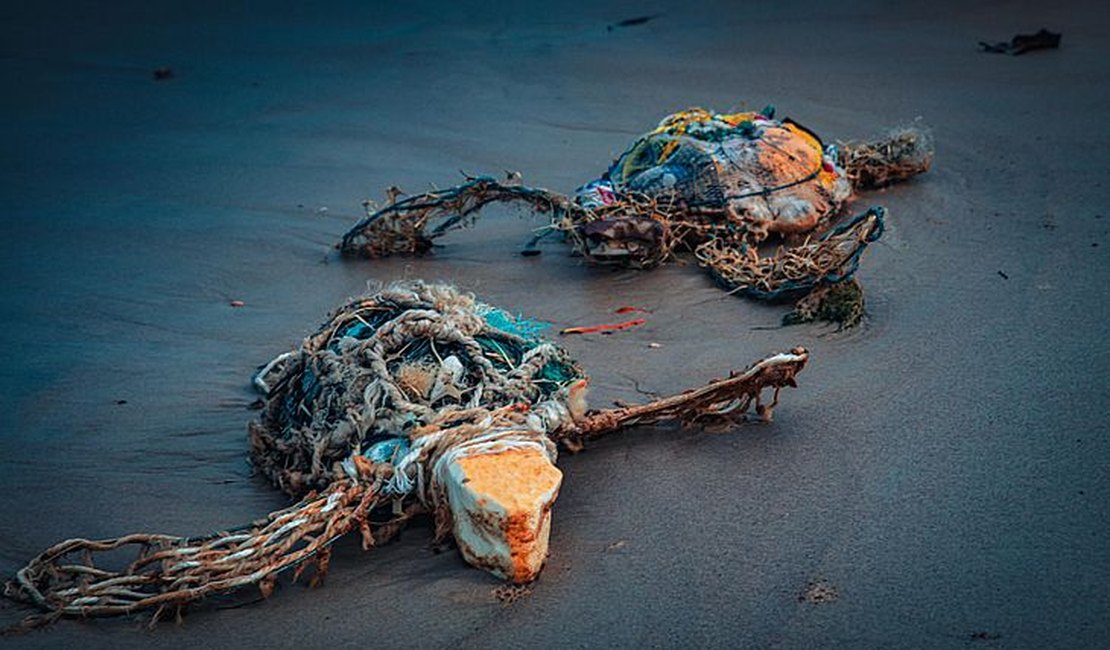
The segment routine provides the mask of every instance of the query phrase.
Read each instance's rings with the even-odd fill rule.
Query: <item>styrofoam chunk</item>
[[[457,458],[447,467],[447,496],[453,519],[453,532],[463,556],[470,564],[516,583],[530,582],[537,577],[547,557],[551,510],[561,485],[562,474],[541,449],[514,448]]]

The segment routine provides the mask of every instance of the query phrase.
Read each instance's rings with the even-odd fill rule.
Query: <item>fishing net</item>
[[[928,131],[915,126],[895,130],[882,139],[826,147],[816,135],[792,120],[775,120],[773,106],[758,112],[719,114],[695,108],[668,116],[655,129],[636,140],[601,177],[582,186],[571,197],[545,189],[523,186],[515,173],[505,182],[489,177],[468,178],[464,184],[398,200],[395,192],[386,208],[377,209],[367,203],[368,215],[346,233],[338,247],[345,254],[369,257],[431,253],[437,239],[453,230],[473,224],[481,207],[494,201],[521,204],[550,218],[521,251],[524,255],[539,254],[538,241],[551,234],[561,234],[577,253],[593,262],[639,268],[652,268],[683,254],[690,254],[728,290],[754,299],[777,300],[852,279],[865,248],[881,236],[884,211],[876,207],[839,225],[834,225],[853,190],[887,185],[927,170],[934,154]],[[822,290],[798,310],[819,317],[852,312],[820,305],[831,293]],[[768,255],[760,254],[760,243],[770,239],[781,243]]]
[[[879,188],[908,179],[929,169],[934,153],[933,138],[927,129],[917,126],[906,126],[891,131],[884,137],[876,140],[847,142],[840,145],[838,160],[854,187],[861,189]]]
[[[809,355],[803,348],[770,356],[744,370],[696,389],[641,405],[605,410],[588,410],[585,403],[586,377],[563,349],[539,336],[540,324],[482,303],[447,286],[415,283],[392,286],[343,306],[295,351],[281,355],[259,370],[254,382],[268,394],[261,420],[250,427],[251,457],[260,470],[284,491],[302,496],[299,502],[248,525],[200,537],[136,534],[106,540],[70,539],[50,547],[25,566],[5,588],[6,595],[40,607],[44,614],[25,620],[24,628],[44,624],[62,617],[94,617],[153,611],[155,621],[199,599],[255,584],[268,597],[280,573],[293,570],[295,580],[310,567],[316,583],[326,574],[334,541],[357,530],[366,549],[391,539],[411,518],[426,513],[434,514],[438,536],[451,532],[449,480],[443,469],[457,458],[499,450],[530,449],[554,461],[557,444],[576,450],[593,438],[628,427],[667,420],[720,426],[754,417],[770,420],[782,386],[793,386]]]
[[[512,404],[536,405],[544,400],[553,400],[584,375],[563,349],[541,338],[542,325],[482,303],[445,285],[419,284],[393,286],[343,306],[293,354],[265,367],[256,380],[269,394],[260,422],[250,425],[251,453],[256,466],[279,487],[293,495],[331,484],[337,473],[336,463],[355,453],[380,463],[409,452],[408,436],[412,430],[457,411],[478,408],[491,409]]]
[[[605,177],[578,192],[586,203],[598,194],[595,188],[607,182],[617,194],[636,192],[650,195],[673,194],[688,208],[725,211],[729,221],[742,230],[748,240],[759,242],[771,234],[787,235],[812,231],[821,221],[835,212],[851,194],[851,187],[818,136],[791,120],[775,121],[773,106],[757,113],[716,114],[697,107],[665,117],[656,129],[640,138],[612,164]]]
[[[779,248],[775,255],[761,258],[752,246],[731,247],[717,239],[711,240],[696,250],[700,262],[708,269],[717,282],[729,291],[764,300],[776,300],[806,292],[820,284],[832,285],[851,279],[858,267],[860,257],[868,244],[879,239],[884,229],[884,209],[874,208],[854,218],[813,240],[808,239],[798,245]]]

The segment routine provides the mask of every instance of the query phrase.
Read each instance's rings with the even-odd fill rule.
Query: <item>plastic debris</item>
[[[596,326],[575,327],[565,328],[560,331],[560,335],[598,333],[605,333],[627,329],[641,325],[647,322],[643,317],[618,323],[595,325]]]
[[[508,448],[496,452],[458,457],[446,463],[443,481],[454,527],[452,533],[466,562],[515,583],[528,583],[536,578],[547,558],[551,521],[551,509],[558,495],[563,475],[555,466],[553,458],[539,448]]]

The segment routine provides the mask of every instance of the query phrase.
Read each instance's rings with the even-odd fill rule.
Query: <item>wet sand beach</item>
[[[559,460],[566,479],[554,512],[549,563],[529,595],[505,606],[493,595],[499,581],[432,547],[430,525],[409,529],[397,543],[363,554],[354,538],[340,542],[323,588],[282,582],[269,600],[239,607],[255,595],[206,603],[148,632],[143,617],[61,624],[0,642],[13,647],[368,647],[382,643],[421,647],[1103,647],[1110,632],[1110,452],[1105,411],[1110,402],[1108,141],[1102,120],[1110,109],[1110,13],[1095,3],[691,3],[647,1],[590,5],[493,3],[275,4],[266,9],[234,3],[58,3],[0,10],[3,210],[0,399],[0,572],[7,577],[47,545],[69,537],[109,537],[133,531],[196,535],[248,521],[286,504],[284,495],[250,472],[246,437],[253,370],[315,329],[331,309],[372,284],[412,277],[452,282],[492,303],[563,327],[611,321],[624,304],[651,309],[647,325],[618,333],[561,338],[591,374],[594,405],[682,390],[799,344],[813,353],[796,389],[785,391],[773,422],[722,433],[661,427],[632,430]],[[866,290],[868,319],[849,333],[823,324],[776,328],[788,308],[728,297],[692,261],[645,272],[589,267],[554,240],[535,258],[516,254],[540,219],[495,205],[430,258],[342,260],[331,247],[362,214],[360,203],[394,184],[411,192],[458,183],[461,175],[521,170],[527,183],[566,192],[597,175],[632,139],[668,113],[691,106],[756,111],[768,103],[830,140],[870,136],[918,117],[935,129],[937,164],[925,177],[856,199],[854,213],[876,203],[889,208],[887,233],[865,255],[858,275]],[[1043,27],[1064,33],[1062,49],[1015,57],[978,53],[975,45]],[[3,601],[4,625],[27,611]]]

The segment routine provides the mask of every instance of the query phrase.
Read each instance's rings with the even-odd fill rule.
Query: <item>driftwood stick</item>
[[[808,359],[808,350],[798,346],[787,353],[780,353],[757,362],[741,373],[733,373],[729,378],[715,380],[702,387],[635,406],[589,412],[573,432],[566,435],[573,448],[574,443],[632,426],[667,421],[691,422],[707,418],[725,418],[743,415],[754,401],[758,416],[767,421],[771,420],[779,389],[784,386],[796,386],[794,378],[804,367]],[[761,394],[765,388],[773,388],[775,394],[771,404],[762,405]]]

